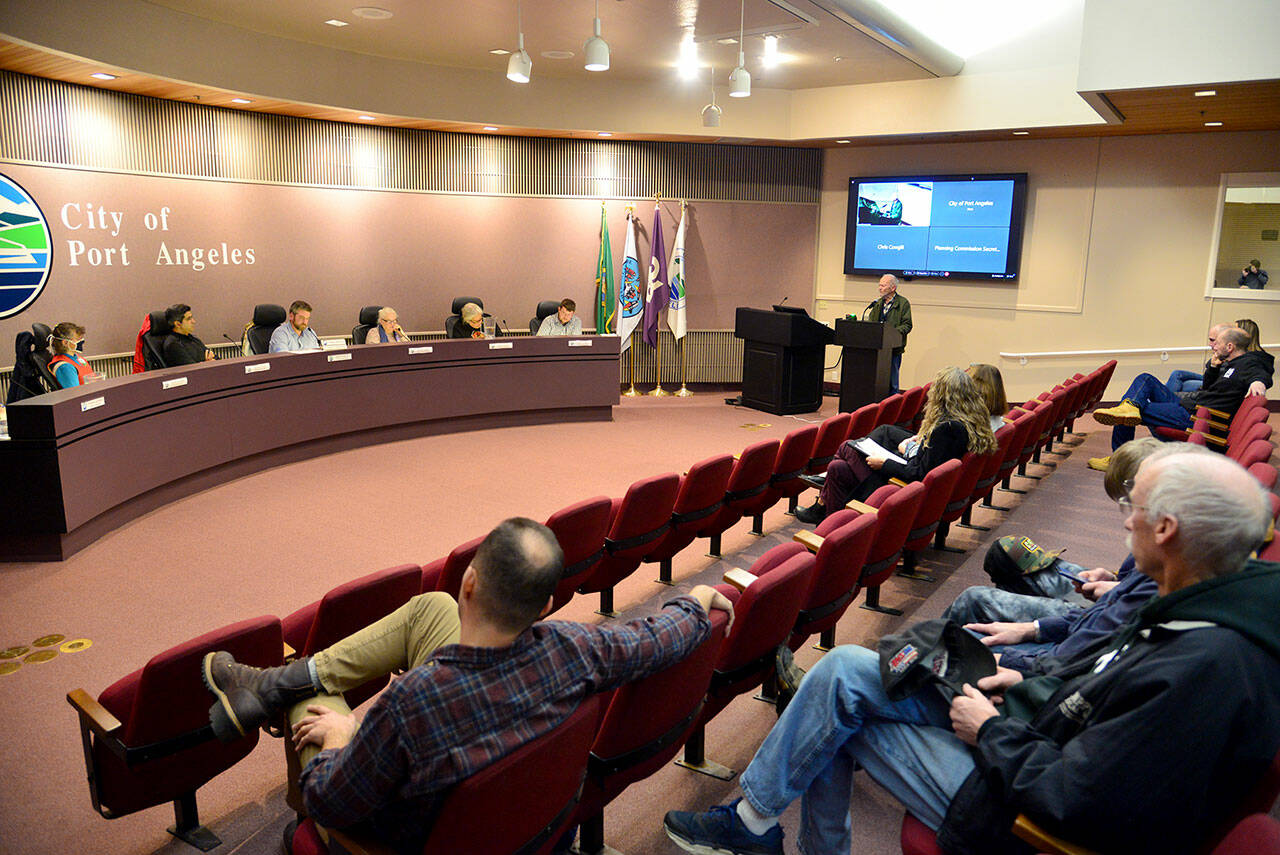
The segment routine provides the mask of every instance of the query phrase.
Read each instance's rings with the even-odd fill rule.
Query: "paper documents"
[[[907,463],[901,456],[889,451],[868,437],[864,437],[852,441],[855,448],[867,457],[875,457],[895,461],[901,464]]]

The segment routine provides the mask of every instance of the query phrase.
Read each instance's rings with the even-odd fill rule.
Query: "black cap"
[[[962,692],[962,686],[966,683],[976,686],[979,679],[996,673],[996,663],[992,652],[976,637],[951,620],[939,618],[920,622],[901,634],[882,637],[878,645],[882,683],[890,700],[901,700],[932,682],[948,701]]]

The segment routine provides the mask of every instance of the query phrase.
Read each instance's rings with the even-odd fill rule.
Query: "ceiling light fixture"
[[[740,30],[739,41],[738,64],[730,74],[730,97],[750,97],[750,90],[751,80],[750,75],[745,68],[745,57],[742,48],[742,43],[744,27],[745,7],[745,0],[740,1]]]
[[[512,52],[506,49],[501,48],[497,48],[487,51],[492,55],[503,56],[510,55]]]
[[[509,57],[506,77],[513,82],[524,84],[529,82],[531,73],[532,62],[528,54],[524,49],[521,8],[520,4],[517,0],[518,32],[518,41],[517,50]]]
[[[365,114],[361,114],[363,115],[358,116],[359,120],[364,121],[374,121],[375,117],[371,115]]]
[[[600,132],[596,135],[599,137],[609,137],[613,136],[611,132]]]
[[[703,127],[719,127],[721,122],[722,111],[715,101],[715,90],[714,81],[715,77],[714,66],[711,69],[712,93],[712,98],[711,103],[706,105],[701,111]]]
[[[1211,89],[1207,90],[1194,91],[1194,97],[1209,97],[1217,95],[1216,90]]]
[[[118,76],[103,72],[99,72],[89,75],[93,78],[106,81],[109,80],[116,80]]]
[[[1204,123],[1204,127],[1221,127],[1224,123],[1220,121],[1208,121]]]
[[[767,68],[775,68],[779,62],[778,43],[779,37],[773,34],[764,36],[764,44],[763,65]]]
[[[1012,131],[1013,135],[1029,135],[1030,131],[1021,130],[1016,131]]]
[[[494,126],[484,126],[482,130],[492,132],[498,130],[498,127]]]
[[[681,42],[680,57],[678,64],[679,72],[682,78],[688,80],[695,79],[698,71],[698,62],[697,45],[690,34]]]
[[[585,69],[592,72],[605,71],[610,68],[610,53],[608,44],[601,37],[601,23],[598,13],[598,6],[599,0],[595,0],[595,15],[593,23],[594,35],[584,43]]]
[[[393,17],[393,13],[385,8],[368,6],[354,8],[351,10],[353,15],[369,20],[385,20]]]
[[[323,22],[326,24],[336,28],[339,28],[348,26],[347,22],[337,19],[330,19]]]
[[[252,103],[251,99],[240,98],[231,98],[231,103],[236,104],[247,104]]]
[[[851,140],[847,139],[838,139],[840,140],[836,140],[837,144],[845,145],[851,143]]]

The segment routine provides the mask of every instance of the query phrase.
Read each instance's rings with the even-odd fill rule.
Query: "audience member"
[[[867,456],[857,449],[854,440],[846,441],[829,464],[819,499],[814,505],[796,510],[796,519],[809,524],[819,523],[830,511],[842,508],[851,499],[863,500],[893,477],[909,482],[920,480],[935,467],[947,460],[961,458],[968,450],[982,455],[995,451],[996,443],[990,426],[988,410],[973,380],[958,367],[941,369],[930,386],[920,433],[915,436],[894,425],[880,425],[868,437],[886,450],[904,455],[902,462],[879,456]]]
[[[170,367],[214,360],[216,355],[201,341],[193,335],[195,324],[190,306],[183,304],[175,304],[165,311],[165,321],[171,330],[163,339],[162,354],[165,364]]]
[[[900,367],[907,337],[913,326],[910,303],[907,299],[897,293],[898,283],[897,277],[891,274],[886,274],[879,279],[878,287],[879,298],[871,302],[863,312],[864,320],[884,323],[895,328],[903,337],[902,345],[892,350],[889,385],[891,393],[897,393],[899,390]]]
[[[1100,567],[1092,569],[1044,553],[1024,538],[1001,538],[989,549],[986,567],[997,587],[974,586],[964,590],[942,615],[966,626],[999,654],[999,664],[1026,674],[1045,673],[1055,661],[1071,658],[1099,638],[1113,632],[1157,594],[1155,582],[1136,569],[1133,555],[1127,556],[1116,572]],[[1104,481],[1105,491],[1114,502],[1126,498],[1140,464],[1149,456],[1170,446],[1150,437],[1127,442],[1113,453]],[[1028,574],[1016,573],[1017,558],[1032,558],[1039,569]],[[1177,444],[1190,453],[1209,453],[1205,447]],[[1080,594],[1095,603],[1087,608],[1074,601]],[[1063,572],[1081,581],[1073,584]]]
[[[269,342],[268,352],[272,353],[313,349],[319,349],[321,345],[317,335],[309,326],[312,310],[310,304],[301,300],[295,300],[289,308],[287,321],[276,328],[273,332]]]
[[[1247,352],[1258,352],[1266,354],[1268,359],[1269,373],[1273,371],[1274,357],[1264,350],[1261,343],[1260,330],[1257,323],[1251,319],[1244,318],[1236,321],[1234,325],[1244,331],[1249,339],[1246,349]]]
[[[462,306],[458,318],[447,332],[449,339],[462,339],[466,338],[481,339],[485,337],[484,322],[485,314],[477,303],[467,303]],[[495,324],[494,335],[501,336],[502,332]]]
[[[53,355],[49,362],[49,367],[61,388],[66,389],[94,381],[100,378],[78,352],[85,334],[85,327],[71,322],[62,322],[53,329],[50,344]]]
[[[1203,387],[1196,392],[1179,396],[1171,393],[1165,385],[1152,375],[1144,373],[1135,378],[1118,406],[1094,411],[1093,416],[1100,424],[1112,426],[1112,446],[1113,450],[1134,437],[1134,427],[1140,424],[1185,429],[1192,425],[1192,414],[1198,406],[1206,406],[1233,416],[1247,394],[1264,394],[1271,381],[1270,362],[1258,352],[1247,352],[1248,336],[1243,330],[1233,327],[1221,332],[1214,343],[1214,352],[1219,364],[1207,364]],[[1105,471],[1109,458],[1092,458],[1089,467]]]
[[[1173,446],[1145,460],[1130,493],[1121,502],[1137,569],[1156,581],[1159,594],[1134,620],[1043,676],[1027,678],[1005,667],[952,695],[932,685],[893,701],[882,684],[880,656],[851,644],[828,652],[809,674],[739,780],[743,798],[704,813],[669,812],[664,823],[668,835],[687,852],[783,853],[778,817],[802,796],[799,850],[808,853],[849,853],[852,847],[850,808],[853,771],[860,766],[932,830],[945,852],[977,854],[1027,851],[1010,833],[1018,812],[1082,846],[1104,851],[1199,852],[1263,775],[1280,745],[1280,630],[1273,618],[1280,591],[1280,566],[1247,558],[1265,535],[1271,512],[1262,489],[1246,471],[1225,456],[1186,454]]]
[[[289,710],[293,743],[302,753],[301,789],[307,812],[322,826],[340,828],[362,823],[401,851],[419,851],[447,788],[563,722],[585,697],[655,672],[686,655],[709,634],[708,608],[732,609],[726,597],[704,585],[668,602],[658,614],[624,623],[602,626],[560,621],[536,622],[548,612],[564,559],[554,535],[545,526],[524,518],[504,520],[485,538],[463,576],[458,602],[441,592],[419,595],[394,613],[313,656],[277,668],[258,669],[236,663],[227,652],[210,653],[204,661],[204,679],[216,698],[210,721],[220,738],[233,739]],[[402,670],[407,672],[381,694],[359,725],[338,694],[372,677]]]
[[[1269,277],[1265,270],[1261,269],[1261,261],[1255,258],[1251,260],[1248,266],[1242,269],[1242,273],[1238,280],[1239,288],[1262,289],[1266,286]]]
[[[1203,384],[1203,373],[1197,373],[1190,371],[1178,369],[1173,371],[1166,383],[1166,387],[1176,395],[1199,390]],[[1211,349],[1214,347],[1218,335],[1233,325],[1226,323],[1220,323],[1211,327],[1208,332],[1208,343]],[[1221,364],[1215,352],[1211,352],[1210,358],[1205,365],[1205,369]]]
[[[544,318],[536,334],[540,336],[576,336],[582,334],[582,323],[580,318],[576,317],[576,302],[569,298],[565,298],[560,303],[555,315],[550,315]]]
[[[366,334],[365,344],[393,343],[410,341],[409,337],[403,330],[398,322],[398,315],[392,307],[382,307],[378,313],[378,323]]]
[[[1003,426],[1009,407],[1001,373],[995,365],[975,363],[970,365],[966,372],[974,382],[989,414],[989,423],[993,433]]]

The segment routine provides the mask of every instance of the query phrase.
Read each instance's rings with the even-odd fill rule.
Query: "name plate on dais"
[[[513,349],[513,343],[509,342],[493,342],[488,345],[490,350],[507,349]]]
[[[82,412],[84,412],[101,407],[105,405],[105,397],[98,397],[81,402],[80,407]]]
[[[568,347],[591,347],[594,343],[589,339],[576,339],[568,341]]]
[[[244,373],[247,374],[263,372],[270,370],[270,363],[259,363],[261,364],[246,365],[244,369]]]
[[[412,346],[408,348],[408,355],[428,354],[433,352],[433,347],[429,346],[417,346],[415,347]]]
[[[166,390],[183,386],[188,384],[188,377],[179,377],[162,381],[162,390]]]
[[[329,354],[327,357],[327,361],[331,363],[341,361],[348,361],[352,359],[352,354],[348,352],[346,353],[341,353]]]

